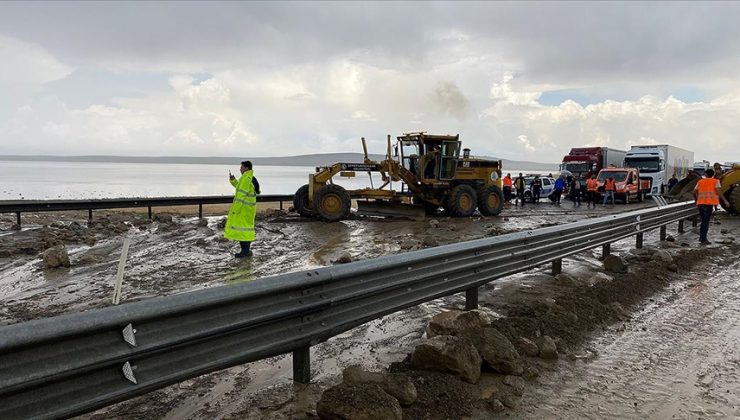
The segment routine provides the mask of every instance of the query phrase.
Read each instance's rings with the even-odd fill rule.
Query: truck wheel
[[[471,186],[467,185],[458,185],[452,189],[448,198],[446,201],[446,210],[451,216],[462,217],[468,217],[473,215],[477,206],[477,195]]]
[[[342,186],[331,184],[326,184],[320,188],[314,197],[314,210],[319,219],[329,222],[333,222],[341,220],[345,218],[350,214],[351,198],[348,192]]]
[[[296,212],[300,215],[304,217],[313,217],[313,212],[309,205],[308,197],[309,195],[309,185],[306,184],[299,188],[294,195],[293,202],[293,206]]]
[[[485,216],[496,216],[502,211],[504,203],[503,194],[500,188],[495,185],[483,188],[479,191],[478,202],[478,208],[481,214]]]

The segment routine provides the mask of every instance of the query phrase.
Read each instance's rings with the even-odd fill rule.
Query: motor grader
[[[719,178],[722,193],[730,205],[721,204],[728,213],[740,214],[740,164],[736,163],[728,167],[716,163],[714,164],[715,178]],[[694,188],[701,177],[696,171],[690,171],[688,175],[677,183],[666,195],[666,197],[678,200],[689,200],[693,199],[693,192]]]
[[[503,208],[503,198],[501,180],[501,161],[470,157],[468,148],[460,158],[461,142],[458,135],[433,135],[422,132],[404,134],[398,137],[391,156],[391,135],[387,136],[387,147],[385,159],[378,161],[369,160],[367,145],[363,137],[364,162],[360,163],[335,163],[329,166],[316,168],[316,172],[309,175],[309,182],[298,189],[294,196],[294,208],[300,215],[330,222],[341,220],[349,216],[352,199],[357,200],[359,214],[387,216],[398,215],[415,217],[435,212],[442,206],[449,216],[464,217],[473,215],[477,208],[483,216],[497,216]],[[368,188],[348,190],[332,182],[335,176],[354,177],[358,172],[379,173],[383,184],[376,188],[372,186]],[[400,183],[400,189],[393,189],[393,182]]]

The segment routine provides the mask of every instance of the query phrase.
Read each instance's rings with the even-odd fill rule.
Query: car
[[[540,199],[547,198],[552,192],[554,188],[555,179],[550,177],[544,176],[540,176],[540,180],[542,185],[540,193]],[[534,175],[524,176],[526,187],[525,185],[524,198],[524,202],[533,202],[532,191],[532,183],[534,179]],[[512,190],[512,198],[517,198],[517,193],[515,187]]]

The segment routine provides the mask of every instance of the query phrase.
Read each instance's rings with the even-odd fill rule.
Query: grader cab
[[[461,145],[458,135],[432,135],[421,132],[399,136],[391,155],[391,136],[387,137],[387,147],[385,159],[375,162],[368,158],[366,142],[362,139],[365,158],[362,163],[336,163],[330,166],[317,168],[314,174],[309,175],[309,183],[299,188],[294,197],[294,208],[301,216],[318,218],[325,221],[339,221],[349,216],[352,199],[357,199],[358,213],[374,215],[397,215],[414,216],[436,212],[441,206],[451,216],[465,217],[473,215],[477,208],[483,216],[494,216],[499,214],[503,206],[503,196],[501,186],[501,161],[470,157],[468,148],[460,157]],[[349,190],[333,183],[334,176],[354,177],[358,172],[379,172],[383,183],[378,187]],[[399,191],[392,188],[394,182],[401,184]]]

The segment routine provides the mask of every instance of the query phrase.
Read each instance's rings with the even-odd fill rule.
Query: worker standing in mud
[[[228,213],[224,234],[227,239],[239,241],[241,248],[240,252],[233,255],[237,258],[251,257],[253,254],[250,248],[251,244],[255,239],[256,198],[259,193],[259,184],[253,174],[253,169],[251,161],[242,161],[240,168],[241,175],[238,180],[229,171],[229,181],[236,189],[233,201]]]
[[[510,202],[513,182],[512,181],[511,175],[509,172],[503,179],[503,188],[504,200],[508,205]]]
[[[560,205],[561,197],[566,185],[565,179],[564,175],[561,174],[557,179],[554,184],[554,189],[550,196],[553,205]]]
[[[532,199],[534,204],[539,204],[541,193],[542,183],[539,176],[537,175],[536,175],[533,180],[531,184],[532,195]]]
[[[598,182],[596,179],[596,175],[592,175],[591,179],[588,179],[586,183],[588,204],[586,205],[588,209],[593,203],[593,207],[596,208],[598,197],[599,196],[598,191]]]
[[[611,199],[611,205],[617,204],[615,202],[615,196],[616,186],[614,178],[610,176],[605,181],[605,194],[603,202],[603,205],[606,205],[608,199]]]
[[[517,204],[520,199],[521,201],[521,205],[523,208],[525,203],[524,196],[524,192],[526,187],[526,183],[522,173],[519,173],[519,175],[514,181],[514,185],[516,189],[517,193],[517,198],[516,202]]]
[[[713,169],[707,169],[705,173],[705,178],[701,179],[696,185],[693,192],[694,198],[699,211],[701,220],[700,231],[700,243],[704,246],[712,243],[707,239],[710,219],[715,207],[719,205],[721,199],[728,208],[730,205],[726,198],[722,195],[720,181],[714,177],[715,173]]]
[[[576,174],[573,177],[570,183],[570,190],[571,198],[573,202],[573,207],[580,206],[581,204],[581,192],[580,175]]]

